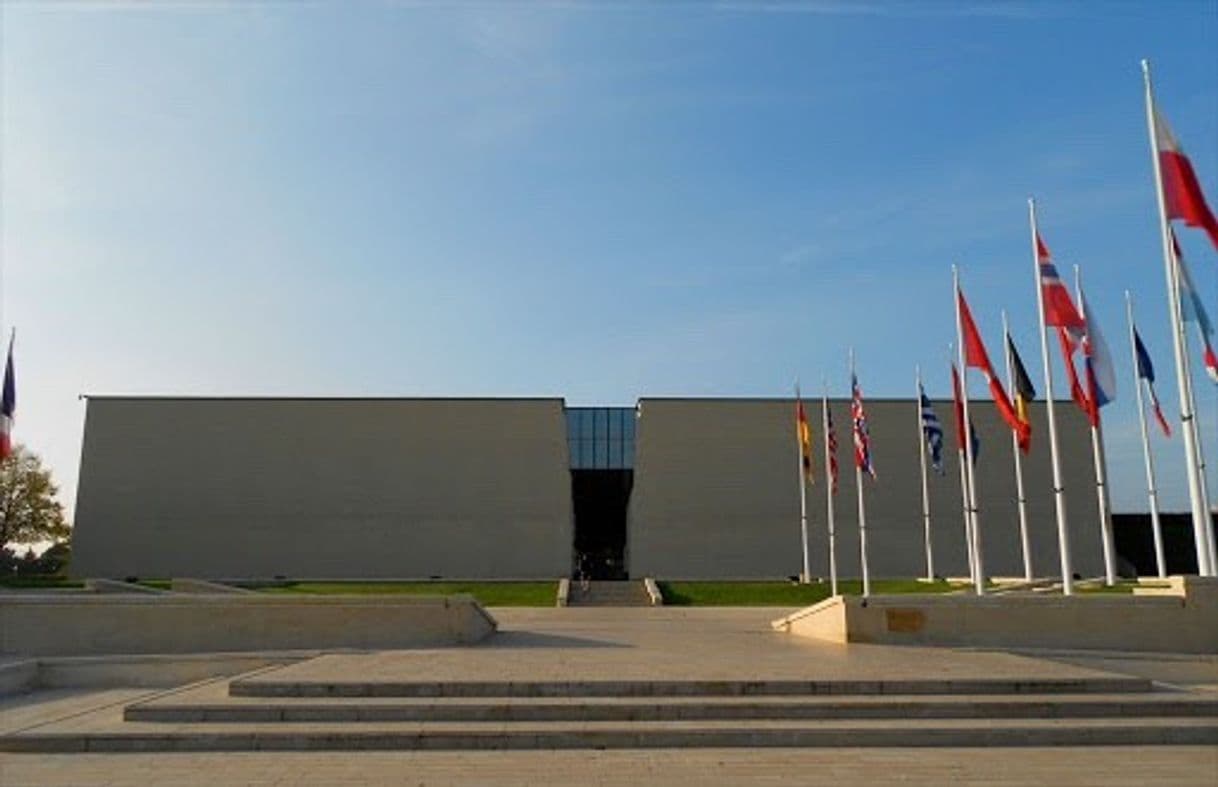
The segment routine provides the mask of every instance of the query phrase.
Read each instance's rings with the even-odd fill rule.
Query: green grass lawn
[[[664,598],[664,604],[674,606],[805,606],[819,602],[831,596],[829,582],[816,582],[806,585],[780,581],[762,582],[670,582],[662,581],[657,583]],[[918,593],[942,593],[963,588],[968,586],[939,581],[931,583],[911,579],[873,580],[871,589],[873,594]],[[848,595],[861,595],[861,580],[844,580],[839,582],[839,592]]]
[[[171,590],[172,579],[138,579],[135,584],[154,589],[167,591]]]
[[[556,582],[464,582],[422,581],[418,582],[293,582],[257,588],[262,592],[275,593],[329,595],[362,595],[385,594],[434,595],[468,594],[474,596],[483,606],[521,606],[544,607],[552,606],[556,603],[557,587]]]
[[[5,587],[19,589],[35,589],[39,588],[54,589],[79,589],[84,587],[83,581],[64,577],[48,576],[38,576],[12,576],[0,577],[0,587]]]

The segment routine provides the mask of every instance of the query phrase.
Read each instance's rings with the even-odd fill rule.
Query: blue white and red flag
[[[855,460],[856,467],[875,478],[876,474],[872,461],[868,428],[863,403],[861,390],[856,375],[852,373],[852,399],[851,410]]]
[[[1144,345],[1135,327],[1134,329],[1134,337],[1137,362],[1137,371],[1138,377],[1145,380],[1152,406],[1152,411],[1166,437],[1171,437],[1171,429],[1162,411],[1157,395],[1153,386],[1155,379],[1154,367],[1148,352]]]

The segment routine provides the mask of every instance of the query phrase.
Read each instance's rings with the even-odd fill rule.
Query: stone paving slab
[[[636,609],[610,608],[496,609],[500,632],[471,648],[334,654],[287,666],[251,681],[332,683],[500,681],[509,682],[593,680],[811,680],[1056,679],[1067,680],[1112,677],[1112,673],[1086,666],[991,651],[827,643],[795,637],[771,630],[769,622],[777,613],[769,608],[660,608]]]
[[[270,787],[275,784],[308,787],[363,787],[367,785],[404,785],[434,787],[480,787],[491,784],[514,787],[568,783],[584,787],[618,787],[679,782],[707,787],[818,785],[925,785],[968,784],[986,787],[1043,787],[1062,784],[1101,785],[1108,787],[1193,787],[1213,784],[1212,774],[1218,774],[1218,747],[1076,747],[953,749],[840,749],[766,750],[724,749],[617,751],[234,753],[212,754],[0,754],[0,783],[6,787],[149,787]]]
[[[93,689],[59,689],[0,698],[0,735],[8,734],[21,729],[104,710],[120,712],[123,707],[139,699],[154,696],[153,692],[143,689],[122,688],[101,690]]]

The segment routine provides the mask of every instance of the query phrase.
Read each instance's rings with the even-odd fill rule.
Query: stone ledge
[[[997,647],[1016,647],[1190,653],[1218,653],[1218,579],[1197,577],[1174,577],[1168,588],[1146,588],[1151,592],[1128,596],[1106,595],[902,595],[862,597],[835,597],[771,622],[773,629],[832,642]]]
[[[407,648],[473,644],[497,630],[496,621],[469,595],[438,597],[366,596],[282,596],[258,594],[166,594],[149,596],[22,596],[0,598],[0,654],[75,656],[122,654],[164,654],[358,648]]]

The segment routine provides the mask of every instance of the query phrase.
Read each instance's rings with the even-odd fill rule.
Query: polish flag
[[[1183,220],[1186,225],[1201,228],[1208,234],[1214,246],[1218,249],[1218,222],[1206,202],[1193,166],[1166,121],[1155,109],[1154,114],[1155,142],[1160,168],[1164,201],[1168,218]]]
[[[957,302],[962,328],[962,341],[965,351],[965,366],[979,369],[986,379],[992,397],[1002,418],[1016,434],[1021,443],[1030,438],[1030,426],[1020,419],[1000,380],[994,370],[962,292],[957,288]]]

